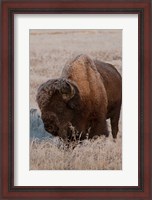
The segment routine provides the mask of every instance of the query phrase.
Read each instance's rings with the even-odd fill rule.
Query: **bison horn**
[[[68,101],[75,95],[75,90],[73,86],[69,83],[66,81],[67,82],[63,84],[61,90],[61,92],[63,100]]]

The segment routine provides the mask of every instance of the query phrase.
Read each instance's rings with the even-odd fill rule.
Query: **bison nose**
[[[55,125],[51,125],[49,126],[50,130],[55,131],[59,130],[57,129],[59,128]]]
[[[47,132],[51,132],[49,130],[49,126],[44,124],[44,127]]]
[[[55,130],[54,129],[54,126],[53,125],[45,124],[44,125],[45,129],[51,131]]]
[[[50,131],[54,131],[55,127],[52,125],[49,126]]]
[[[56,125],[50,124],[44,124],[45,130],[53,134],[54,135],[56,135],[59,129]]]

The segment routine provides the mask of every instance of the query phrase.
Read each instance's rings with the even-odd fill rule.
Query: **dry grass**
[[[35,100],[38,87],[45,81],[51,78],[59,77],[63,67],[69,58],[82,53],[94,58],[113,64],[121,74],[122,54],[122,39],[121,30],[49,30],[31,30],[30,33],[30,109],[32,108],[39,109]],[[122,141],[121,120],[120,118],[118,138],[116,142],[113,141],[111,133],[109,139],[102,136],[94,140],[85,140],[82,144],[78,144],[75,148],[71,147],[67,149],[59,138],[33,139],[30,144],[30,169],[62,169],[66,170],[71,169],[97,169],[118,170],[122,168]]]
[[[31,144],[30,152],[31,156],[31,169],[39,170],[43,169],[50,170],[91,170],[110,170],[121,169],[121,144],[120,139],[118,142],[114,142],[108,138],[104,137],[100,137],[94,140],[85,140],[79,144],[73,149],[73,144],[67,148],[61,140],[60,142],[58,138],[42,140],[33,140]]]

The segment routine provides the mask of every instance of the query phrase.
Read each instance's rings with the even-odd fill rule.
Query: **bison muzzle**
[[[49,80],[41,85],[38,90],[37,96],[37,100],[39,107],[41,111],[41,115],[44,125],[45,130],[54,135],[54,136],[58,136],[66,140],[77,139],[85,139],[86,137],[91,138],[97,135],[103,135],[108,136],[109,134],[107,127],[106,119],[110,118],[111,122],[112,135],[114,139],[117,137],[122,97],[122,80],[120,75],[118,71],[110,64],[95,60],[90,59],[87,55],[80,55],[75,58],[69,61],[64,67],[60,78],[54,79]]]

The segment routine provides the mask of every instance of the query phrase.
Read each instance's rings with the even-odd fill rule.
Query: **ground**
[[[113,64],[120,73],[121,75],[122,65],[122,30],[30,30],[30,109],[37,109],[36,116],[41,115],[36,102],[36,95],[39,85],[52,78],[58,78],[62,71],[64,64],[72,57],[81,54],[86,54],[92,58]],[[85,140],[82,144],[78,144],[74,149],[72,145],[68,150],[58,138],[48,138],[47,136],[42,139],[31,138],[30,147],[30,169],[63,169],[68,170],[72,169],[87,170],[93,169],[116,170],[122,170],[122,121],[120,117],[118,139],[114,141],[111,134],[108,138],[102,136],[94,140]],[[109,121],[108,122],[109,131],[111,131]],[[34,137],[38,134],[38,129],[33,129],[37,131]],[[33,120],[33,115],[31,115],[31,119]],[[41,123],[41,130],[42,128],[42,121]]]

